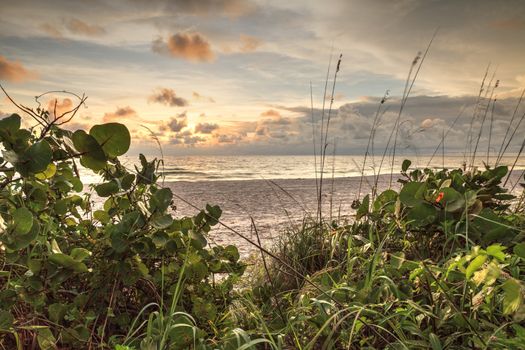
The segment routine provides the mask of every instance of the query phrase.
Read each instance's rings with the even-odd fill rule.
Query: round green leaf
[[[118,192],[119,191],[119,187],[116,181],[112,180],[112,181],[95,186],[95,192],[96,190],[98,196],[103,197],[107,197]]]
[[[129,149],[131,141],[129,130],[123,124],[117,123],[108,123],[106,124],[96,125],[91,128],[89,134],[94,137],[105,153],[110,157],[116,157],[125,154]]]
[[[42,141],[35,143],[28,148],[22,155],[16,165],[17,170],[23,175],[26,175],[30,173],[38,173],[42,172],[46,170],[48,166],[52,161],[53,154],[50,146],[44,139]]]
[[[399,197],[403,204],[410,207],[418,205],[422,201],[424,193],[426,189],[426,184],[421,182],[407,182],[403,187],[400,192]]]
[[[427,203],[420,203],[420,204],[410,209],[408,213],[407,218],[413,226],[418,227],[424,226],[430,224],[435,220],[437,215],[436,208],[431,205]]]
[[[81,160],[82,165],[88,168],[96,171],[104,168],[106,164],[107,160],[106,156],[102,148],[95,138],[82,130],[78,130],[73,133],[72,139],[74,146],[78,152],[82,153]]]
[[[17,208],[13,214],[14,229],[14,233],[22,235],[28,233],[31,229],[33,225],[33,216],[31,212],[25,207],[20,207],[22,208]]]

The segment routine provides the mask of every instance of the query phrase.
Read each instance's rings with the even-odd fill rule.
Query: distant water
[[[315,159],[311,156],[296,156],[292,155],[284,156],[266,156],[254,155],[251,156],[164,156],[164,167],[160,169],[164,174],[166,182],[183,181],[250,180],[259,179],[312,179],[319,175],[315,170],[315,162],[319,170],[319,158]],[[360,176],[364,158],[360,155],[338,155],[326,157],[323,177],[328,178],[354,177]],[[415,167],[424,167],[429,166],[439,168],[445,167],[450,168],[460,167],[465,159],[462,155],[448,155],[443,158],[437,154],[432,160],[430,156],[402,155],[397,156],[393,169],[395,173],[400,171],[402,161],[406,158],[410,159]],[[381,167],[381,157],[375,156],[367,159],[364,171],[365,175],[386,174],[391,173],[391,160],[386,158]],[[123,163],[131,170],[138,161],[138,157],[127,156],[122,158]],[[85,183],[98,183],[98,178],[87,171],[82,171],[82,177]],[[525,157],[521,157],[516,166],[516,170],[525,169]],[[510,155],[503,159],[502,164],[511,164],[516,156]],[[486,159],[483,155],[476,158],[476,164],[481,167]],[[155,156],[147,156],[149,160]],[[492,165],[495,159],[490,159]]]

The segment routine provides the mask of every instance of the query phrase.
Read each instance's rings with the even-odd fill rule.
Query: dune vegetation
[[[396,185],[384,191],[359,189],[353,220],[328,220],[321,214],[306,218],[300,228],[288,228],[275,246],[267,249],[240,232],[233,232],[259,249],[261,255],[249,270],[234,246],[210,245],[206,237],[213,226],[220,225],[221,209],[212,203],[192,217],[178,217],[172,207],[183,199],[162,186],[161,160],[140,157],[140,165],[131,170],[118,160],[130,147],[130,132],[120,123],[95,125],[87,132],[65,130],[63,125],[74,117],[76,109],[60,115],[19,106],[38,126],[27,129],[17,113],[0,120],[1,157],[0,164],[0,349],[113,349],[118,350],[217,349],[522,349],[525,339],[525,203],[523,189],[510,191],[508,184],[509,165],[493,164],[478,169],[473,162],[457,169],[414,168],[409,160],[404,161]],[[79,178],[80,166],[101,175],[102,181],[88,189]],[[320,162],[326,157],[326,147],[321,147]],[[94,203],[94,195],[103,199],[101,206]],[[320,145],[327,142],[322,130]],[[331,120],[327,115],[326,136]]]

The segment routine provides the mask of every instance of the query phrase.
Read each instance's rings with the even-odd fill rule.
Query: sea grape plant
[[[47,113],[38,109],[38,114],[46,127],[23,128],[21,116],[14,114],[0,120],[0,287],[0,335],[2,343],[21,348],[37,342],[42,349],[52,349],[56,347],[85,348],[92,346],[106,347],[123,337],[137,317],[144,306],[153,302],[168,308],[178,283],[181,287],[176,310],[192,313],[202,334],[213,333],[220,314],[231,302],[233,283],[245,270],[235,246],[208,246],[207,235],[213,225],[217,225],[221,214],[220,207],[208,205],[195,216],[178,218],[174,216],[174,200],[172,190],[158,185],[160,159],[148,160],[140,154],[140,163],[132,171],[118,160],[130,147],[130,133],[124,124],[114,123],[95,125],[87,132],[83,130],[69,131],[50,121]],[[101,182],[96,184],[83,184],[78,167],[84,167],[99,175]],[[185,342],[184,337],[172,341]]]

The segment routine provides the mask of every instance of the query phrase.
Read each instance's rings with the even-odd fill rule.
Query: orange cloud
[[[37,73],[27,70],[19,61],[11,61],[4,57],[0,55],[0,80],[5,80],[16,83],[20,83],[26,81],[34,79],[37,77]]]
[[[48,112],[50,116],[54,118],[58,117],[64,113],[68,112],[74,109],[73,103],[71,99],[67,98],[64,98],[61,102],[57,99],[52,99],[48,102],[47,109]]]
[[[509,19],[501,20],[491,22],[490,25],[491,27],[499,29],[503,29],[514,30],[525,29],[525,20],[524,20],[520,18],[513,18]]]
[[[240,42],[241,46],[240,47],[240,51],[245,53],[254,51],[262,44],[261,40],[255,37],[247,35],[241,34],[240,37]]]
[[[279,117],[281,116],[279,112],[272,109],[270,109],[266,111],[262,113],[261,112],[261,116],[266,117]]]
[[[89,36],[93,37],[100,36],[106,33],[105,29],[97,25],[92,25],[75,18],[73,18],[66,21],[65,26],[71,33],[79,35]]]
[[[121,108],[119,106],[115,112],[105,113],[103,117],[103,122],[108,123],[106,122],[111,122],[115,121],[120,122],[125,122],[127,118],[127,120],[133,119],[137,119],[139,117],[138,116],[135,110],[128,106]]]
[[[219,125],[214,123],[200,123],[195,126],[195,133],[206,134],[211,134],[213,131],[218,129],[219,127]]]
[[[194,62],[210,62],[215,59],[215,55],[212,50],[208,39],[199,33],[193,32],[195,33],[178,33],[170,36],[166,42],[161,38],[154,41],[152,48],[154,52],[165,54],[168,54],[174,57],[183,59]]]
[[[62,39],[64,38],[63,34],[60,29],[56,26],[52,24],[48,23],[44,23],[40,25],[40,29],[41,29],[52,37],[56,39]]]

